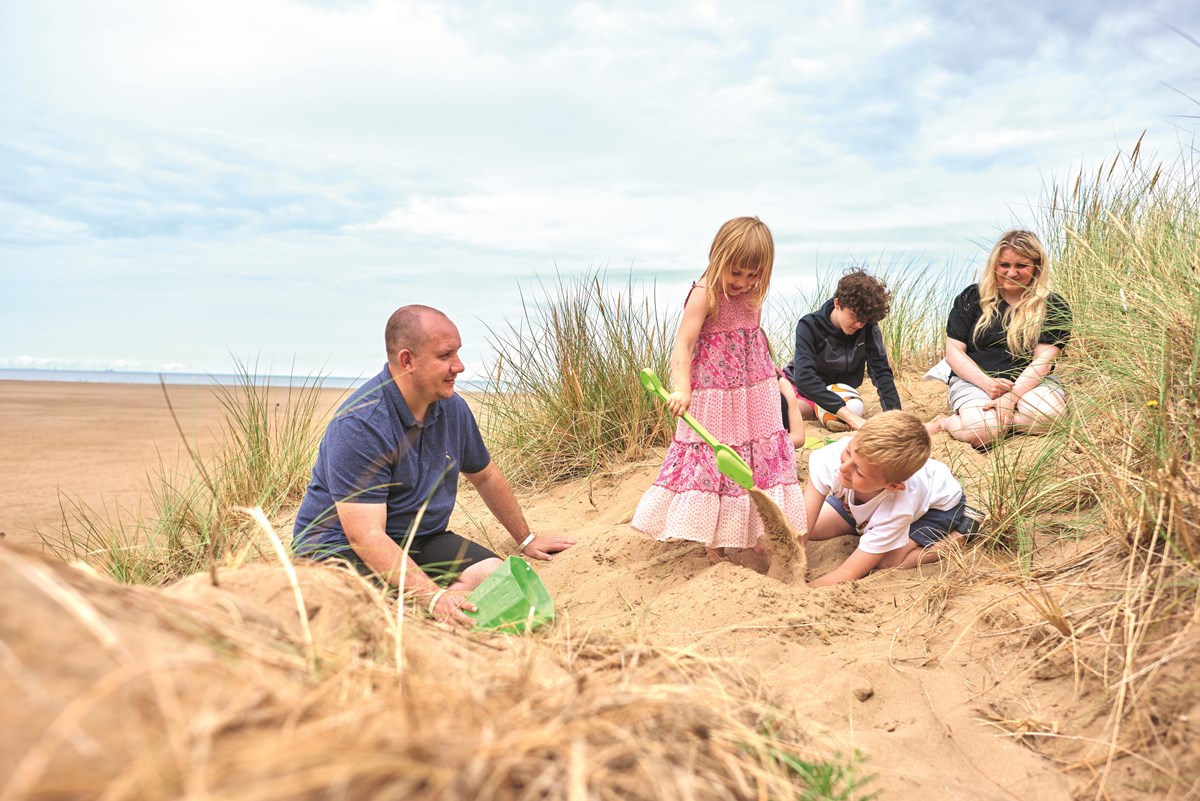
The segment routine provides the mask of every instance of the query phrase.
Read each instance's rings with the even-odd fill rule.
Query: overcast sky
[[[382,363],[382,327],[391,309],[412,301],[440,306],[461,324],[472,368],[482,366],[484,329],[514,318],[537,279],[601,268],[653,278],[670,305],[702,270],[713,233],[727,217],[757,213],[772,227],[779,248],[773,292],[793,291],[823,265],[859,260],[971,265],[1003,226],[1036,224],[1044,185],[1099,166],[1148,130],[1146,147],[1171,160],[1190,137],[1200,86],[1200,48],[1174,29],[1200,39],[1200,4],[1183,0],[1139,2],[622,2],[616,3],[237,0],[0,0],[0,367],[231,370],[235,357],[277,372],[374,373]]]

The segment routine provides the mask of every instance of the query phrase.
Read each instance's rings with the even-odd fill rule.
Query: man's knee
[[[472,564],[463,571],[453,585],[457,589],[471,590],[478,586],[484,579],[503,564],[503,560],[498,557],[491,557]]]

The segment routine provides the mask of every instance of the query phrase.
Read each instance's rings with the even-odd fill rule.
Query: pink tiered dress
[[[794,450],[782,421],[777,375],[760,322],[760,314],[748,295],[721,297],[717,312],[704,320],[691,360],[692,399],[689,411],[715,438],[734,449],[752,467],[755,485],[773,499],[799,532],[807,526],[802,489],[798,482]],[[643,496],[632,519],[632,527],[659,540],[682,539],[703,543],[710,547],[753,548],[765,530],[746,490],[718,471],[713,451],[680,419],[659,476]]]

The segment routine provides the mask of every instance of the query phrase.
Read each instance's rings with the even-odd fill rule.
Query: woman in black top
[[[1052,375],[1056,359],[1070,338],[1071,312],[1065,300],[1051,291],[1046,252],[1035,234],[1020,229],[1002,233],[992,250],[978,284],[967,287],[955,300],[947,324],[946,361],[952,370],[948,391],[954,414],[928,424],[930,432],[944,431],[959,440],[980,448],[1013,431],[1040,433],[1066,411],[1066,392]]]

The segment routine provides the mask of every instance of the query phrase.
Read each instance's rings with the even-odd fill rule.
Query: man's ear
[[[402,371],[407,372],[413,368],[414,358],[412,351],[406,348],[402,348],[397,352],[395,360],[397,365]]]

